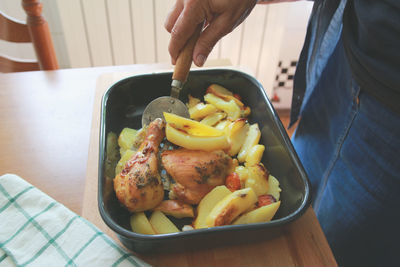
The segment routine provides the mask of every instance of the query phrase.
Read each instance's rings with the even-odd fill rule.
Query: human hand
[[[243,21],[249,14],[255,5],[257,0],[177,0],[171,11],[167,17],[165,24],[167,31],[171,33],[171,37],[168,49],[171,57],[172,64],[175,64],[180,51],[195,31],[197,25],[205,22],[206,27],[202,32],[194,47],[193,58],[194,63],[198,66],[202,66],[215,45],[222,37],[229,33]]]

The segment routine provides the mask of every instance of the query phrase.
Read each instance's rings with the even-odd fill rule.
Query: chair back
[[[22,60],[3,55],[0,55],[0,72],[13,72],[39,70],[54,70],[59,68],[53,44],[50,33],[48,24],[42,15],[42,3],[38,0],[22,0],[22,5],[27,15],[27,22],[25,23],[16,20],[8,16],[0,11],[0,39],[6,41],[16,43],[32,43],[36,54],[37,60]]]

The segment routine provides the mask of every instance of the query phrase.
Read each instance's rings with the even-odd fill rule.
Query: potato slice
[[[210,104],[205,104],[201,102],[194,106],[190,108],[189,109],[190,118],[195,120],[199,120],[205,117],[218,111],[218,110],[214,105]]]
[[[214,126],[216,128],[225,132],[228,128],[228,127],[232,122],[230,120],[224,119],[226,120],[223,120],[219,122],[218,123],[218,124]]]
[[[156,234],[165,234],[169,233],[180,232],[178,228],[169,220],[167,216],[166,216],[160,211],[154,211],[151,216],[149,221],[154,230],[155,230]]]
[[[206,117],[200,121],[200,123],[205,124],[211,126],[212,126],[216,124],[227,116],[226,113],[218,112],[211,114]]]
[[[246,106],[247,107],[242,107],[241,110],[241,115],[239,115],[243,118],[244,118],[248,117],[251,113],[251,111],[250,107]]]
[[[120,148],[120,152],[121,156],[123,155],[125,151],[132,148],[134,144],[137,134],[138,131],[134,129],[128,128],[124,128],[121,132],[118,139],[118,144]]]
[[[245,164],[247,166],[252,166],[256,165],[260,163],[264,152],[265,150],[265,146],[260,144],[257,144],[250,149],[246,157]]]
[[[135,154],[135,151],[129,149],[125,151],[121,158],[118,162],[115,169],[115,176],[121,173],[121,172],[124,168],[125,167],[125,163]]]
[[[179,218],[184,218],[188,217],[192,218],[194,217],[194,213],[193,208],[192,206],[183,202],[179,200],[163,200],[160,205],[155,208],[154,207],[154,211],[160,211],[167,215],[174,216],[172,217]]]
[[[268,194],[269,185],[268,180],[269,175],[263,166],[263,165],[259,164],[258,165],[247,167],[249,174],[248,178],[246,179],[245,186],[247,188],[252,188],[257,196]]]
[[[182,131],[177,130],[168,123],[166,126],[166,136],[168,140],[172,143],[185,148],[195,150],[211,151],[216,150],[229,148],[229,144],[226,135],[205,137],[188,135]]]
[[[249,128],[249,124],[248,124],[246,119],[241,118],[236,120],[228,126],[227,130],[228,138],[228,143],[229,141],[231,147],[230,148],[228,152],[229,156],[234,156],[238,154],[246,138]]]
[[[259,141],[261,136],[261,132],[260,131],[257,123],[255,123],[250,126],[245,140],[241,148],[237,157],[240,163],[241,162],[245,162],[247,155],[252,147],[256,145]]]
[[[206,228],[208,227],[206,223],[207,216],[209,215],[211,211],[219,201],[220,201],[225,197],[231,194],[231,192],[226,186],[222,185],[216,187],[205,196],[200,202],[197,208],[197,214],[198,214],[195,220],[193,226],[194,224],[195,229]]]
[[[280,199],[280,192],[282,191],[280,187],[279,188],[280,183],[279,182],[274,176],[270,175],[269,176],[268,181],[269,187],[267,191],[267,194],[269,194],[273,196],[277,201]]]
[[[254,205],[257,201],[257,196],[251,188],[247,188],[239,190],[233,192],[220,201],[212,210],[208,216],[207,215],[206,223],[208,227],[227,225],[229,224],[241,214],[247,210]]]
[[[241,166],[237,166],[235,169],[235,171],[239,176],[241,183],[241,187],[243,188],[245,187],[245,183],[249,176],[249,171],[247,167]]]
[[[221,136],[225,133],[224,132],[215,128],[201,123],[194,120],[189,119],[170,113],[164,112],[164,117],[167,123],[173,126],[174,128],[179,129],[184,131],[190,135],[195,136]]]
[[[156,234],[152,226],[143,211],[138,213],[134,213],[130,218],[130,223],[132,231],[137,233],[150,235],[151,234]]]
[[[190,95],[188,95],[188,101],[187,105],[188,109],[192,108],[193,107],[199,103],[201,102],[200,99],[197,98]]]
[[[236,104],[234,100],[226,101],[221,98],[218,97],[213,94],[208,93],[204,96],[204,100],[208,103],[214,105],[214,106],[228,114],[228,118],[232,120],[235,120],[239,118],[241,113],[240,107]]]
[[[220,85],[216,84],[212,84],[207,88],[206,92],[208,93],[212,93],[220,97],[223,96],[233,96],[233,93],[231,91],[224,87]]]
[[[246,213],[242,215],[236,220],[234,221],[233,225],[255,223],[266,222],[270,221],[272,219],[279,208],[280,204],[280,201],[261,207]]]
[[[105,166],[105,170],[104,170],[106,178],[112,179],[115,177],[114,172],[115,174],[115,169],[117,165],[120,155],[118,148],[117,140],[117,136],[114,132],[110,132],[107,134],[106,143],[106,153]]]
[[[224,87],[221,86],[217,84],[212,84],[207,88],[206,93],[211,93],[227,101],[233,100],[239,107],[243,107],[244,105],[240,100],[233,95],[233,93]]]

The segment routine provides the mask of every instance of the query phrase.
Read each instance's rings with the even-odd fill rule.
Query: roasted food
[[[166,125],[158,118],[147,127],[137,130],[126,128],[122,131],[118,139],[121,157],[115,169],[114,189],[119,200],[132,214],[130,222],[132,231],[143,234],[163,234],[231,224],[256,223],[270,221],[280,206],[280,192],[279,181],[272,176],[262,163],[265,146],[260,144],[261,132],[257,123],[251,124],[248,119],[251,109],[243,104],[240,96],[219,85],[213,84],[208,87],[203,101],[189,95],[188,107],[191,119],[165,112],[164,116]],[[167,193],[164,199],[164,189]]]
[[[158,210],[164,213],[164,214],[172,216],[176,218],[182,218],[189,217],[193,218],[194,214],[193,207],[179,200],[164,200],[162,203],[155,208],[154,207],[154,211]]]
[[[114,188],[118,199],[130,212],[136,212],[148,210],[153,208],[160,204],[164,196],[164,191],[159,172],[157,155],[159,150],[159,146],[165,135],[164,130],[165,123],[161,119],[157,119],[149,124],[145,138],[138,150],[126,163],[122,171],[114,179]]]
[[[172,185],[171,189],[177,198],[189,204],[198,204],[203,197],[215,187],[219,185],[223,185],[227,176],[233,169],[233,162],[231,157],[221,150],[219,150],[208,152],[198,150],[180,149],[175,150],[164,151],[161,155],[163,165],[168,174],[173,178],[176,183]]]

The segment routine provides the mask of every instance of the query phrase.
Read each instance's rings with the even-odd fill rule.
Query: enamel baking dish
[[[100,129],[100,138],[98,206],[102,219],[113,230],[124,245],[128,248],[139,253],[163,251],[183,251],[188,249],[209,248],[215,246],[252,242],[269,239],[281,233],[280,228],[290,223],[301,216],[310,204],[310,183],[289,139],[261,84],[254,78],[242,72],[229,69],[192,70],[181,94],[181,100],[187,102],[188,93],[202,99],[208,86],[213,83],[219,84],[240,95],[244,104],[252,108],[249,123],[258,123],[261,133],[260,143],[266,147],[262,160],[269,172],[279,180],[282,189],[280,207],[272,222],[243,225],[232,225],[161,235],[143,235],[131,231],[129,223],[130,213],[121,206],[116,198],[110,179],[106,179],[104,174],[106,141],[107,134],[111,131],[119,134],[124,127],[137,129],[141,128],[141,117],[144,107],[152,100],[160,96],[169,95],[172,72],[154,73],[134,76],[121,80],[110,87],[103,96]],[[186,221],[179,221],[178,228],[183,225]]]

